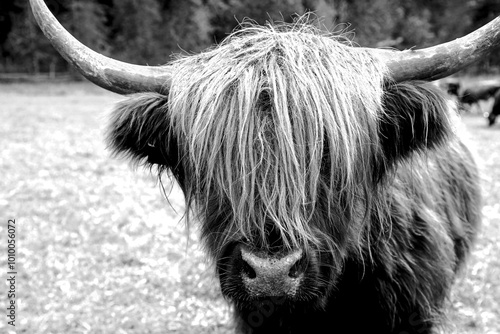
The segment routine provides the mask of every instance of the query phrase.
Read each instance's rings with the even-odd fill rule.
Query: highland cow
[[[108,129],[108,141],[113,151],[138,163],[157,167],[158,173],[170,172],[185,193],[189,221],[200,221],[205,247],[215,263],[223,295],[233,304],[238,333],[431,333],[439,322],[448,293],[471,248],[480,221],[481,201],[476,167],[470,153],[456,132],[456,107],[442,92],[415,79],[434,79],[451,74],[487,53],[481,45],[498,45],[499,19],[477,32],[446,45],[423,50],[403,52],[357,48],[340,36],[326,35],[305,24],[260,27],[250,26],[230,35],[221,45],[200,54],[182,57],[165,66],[144,67],[117,62],[86,49],[63,30],[40,1],[32,0],[35,16],[55,47],[89,79],[109,90],[133,94],[115,108]]]

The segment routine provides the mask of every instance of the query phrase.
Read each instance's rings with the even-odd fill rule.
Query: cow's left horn
[[[445,43],[424,49],[399,51],[379,49],[370,49],[371,52],[384,60],[390,70],[392,77],[396,82],[400,82],[410,80],[436,80],[452,74],[464,68],[483,57],[487,55],[496,47],[500,46],[500,15],[488,24],[461,38]]]
[[[30,4],[35,18],[43,32],[60,54],[70,63],[76,67],[81,74],[94,83],[108,90],[122,94],[127,94],[137,92],[153,91],[162,93],[167,90],[171,83],[171,69],[167,66],[142,66],[130,64],[106,57],[98,53],[93,51],[78,41],[67,31],[62,26],[52,14],[45,4],[43,0],[30,0]]]

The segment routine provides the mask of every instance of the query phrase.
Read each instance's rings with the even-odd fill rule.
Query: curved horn
[[[163,93],[168,89],[171,83],[171,69],[167,66],[142,66],[130,64],[109,58],[93,51],[78,41],[67,31],[62,26],[56,19],[47,7],[43,0],[29,0],[35,19],[45,35],[61,55],[70,63],[77,68],[80,73],[94,83],[108,90],[121,94],[127,94],[137,92],[153,91]]]
[[[387,65],[394,81],[399,82],[410,80],[436,80],[452,74],[466,67],[476,61],[487,55],[496,47],[500,46],[500,15],[488,24],[461,38],[456,39],[452,41],[427,48],[418,50],[409,50],[401,51],[378,49],[369,49],[373,54],[383,59]]]

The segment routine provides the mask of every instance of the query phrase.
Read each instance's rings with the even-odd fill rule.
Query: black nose
[[[266,252],[252,251],[242,245],[241,250],[242,267],[241,274],[243,283],[249,294],[254,297],[281,296],[294,296],[298,290],[303,279],[306,265],[302,250],[295,250],[287,253],[273,254],[271,255]]]

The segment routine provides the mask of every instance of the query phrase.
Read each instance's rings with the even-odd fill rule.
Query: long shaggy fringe
[[[275,27],[250,27],[235,33],[215,50],[177,60],[174,64],[174,77],[168,100],[169,117],[174,125],[175,138],[182,138],[183,165],[188,176],[187,199],[189,204],[197,203],[202,215],[207,211],[208,200],[213,197],[227,200],[232,208],[231,228],[249,240],[257,239],[265,241],[270,224],[277,230],[283,243],[290,248],[304,247],[311,243],[317,245],[328,238],[318,238],[318,229],[313,230],[313,214],[318,208],[318,201],[328,203],[326,216],[337,219],[353,217],[352,204],[370,193],[371,175],[366,172],[374,169],[377,125],[377,113],[380,108],[385,68],[365,52],[347,47],[331,36],[326,37],[304,25],[298,25],[283,31]],[[333,249],[339,245],[328,245]]]

